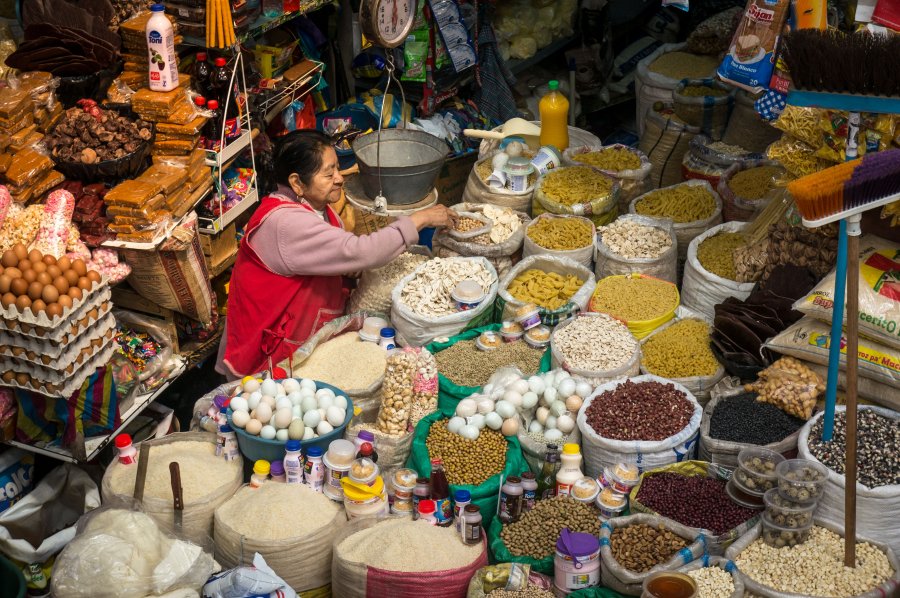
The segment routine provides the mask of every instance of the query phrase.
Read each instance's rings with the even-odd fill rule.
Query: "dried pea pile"
[[[667,562],[679,551],[688,546],[688,542],[662,526],[656,527],[645,524],[634,524],[629,526],[615,528],[610,536],[610,548],[613,556],[618,564],[627,569],[639,573],[643,573],[660,564]]]
[[[734,258],[734,250],[744,247],[747,243],[746,237],[743,233],[721,232],[709,237],[700,243],[697,250],[697,258],[704,269],[716,275],[729,280],[735,280],[737,275]]]
[[[569,528],[571,532],[589,533],[595,535],[599,533],[600,523],[595,510],[592,506],[566,496],[561,496],[537,502],[534,508],[523,515],[519,521],[503,527],[500,535],[511,554],[515,556],[527,556],[538,560],[554,554],[557,540],[562,529]]]
[[[669,282],[649,277],[637,276],[610,276],[598,282],[590,304],[592,311],[609,314],[626,322],[651,320],[661,317],[678,306],[678,294],[675,285]]]
[[[512,590],[498,589],[494,590],[487,595],[491,598],[555,598],[555,596],[552,592],[534,586],[530,586],[524,590]]]
[[[435,354],[439,373],[454,383],[463,386],[481,386],[485,384],[496,369],[506,366],[516,366],[528,377],[538,371],[544,350],[531,348],[526,342],[503,343],[497,350],[483,351],[477,348],[474,340],[458,341],[452,346]]]
[[[682,378],[698,376],[711,376],[717,372],[719,364],[710,348],[710,326],[702,320],[686,319],[677,322],[649,338],[642,346],[642,364],[649,373],[665,378]]]
[[[487,428],[483,429],[476,440],[469,440],[447,431],[447,419],[432,423],[426,441],[429,457],[433,459],[440,458],[443,462],[448,482],[455,485],[478,485],[495,475],[501,473],[505,464],[507,446],[507,442],[501,433]]]

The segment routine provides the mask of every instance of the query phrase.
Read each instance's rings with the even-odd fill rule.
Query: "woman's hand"
[[[457,213],[443,205],[438,204],[432,207],[422,210],[413,213],[410,217],[418,230],[430,227],[442,227],[453,226],[458,218]]]

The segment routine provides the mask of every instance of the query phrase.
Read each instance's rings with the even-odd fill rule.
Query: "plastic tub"
[[[776,471],[778,478],[778,488],[781,496],[788,500],[801,503],[817,502],[824,491],[824,486],[828,476],[828,469],[820,463],[801,459],[784,460],[777,466]]]
[[[367,317],[364,321],[362,329],[358,333],[362,340],[370,342],[378,342],[380,338],[380,332],[382,328],[385,328],[391,326],[389,322],[383,318],[377,317]]]
[[[563,529],[557,542],[554,560],[554,584],[557,590],[567,593],[589,587],[599,585],[601,562],[600,555],[600,543],[597,537],[591,534],[571,532],[567,529]]]
[[[726,485],[726,491],[732,501],[741,506],[753,509],[759,509],[763,507],[763,494],[750,491],[742,487],[735,477],[732,477]]]
[[[804,527],[795,527],[791,528],[778,525],[771,520],[768,513],[764,513],[762,517],[762,530],[761,539],[768,545],[776,548],[789,547],[795,546],[803,543],[808,539],[813,523],[812,521]]]
[[[399,500],[406,500],[411,499],[418,475],[415,470],[407,468],[403,468],[396,470],[391,478],[391,485],[395,498]]]
[[[599,483],[594,479],[588,476],[577,479],[573,484],[570,493],[573,498],[582,503],[591,504],[595,502],[601,490]]]
[[[551,332],[549,327],[542,325],[538,327],[530,329],[524,335],[525,340],[532,348],[542,348],[547,347],[550,343],[550,336]]]
[[[632,488],[637,485],[639,478],[639,471],[636,465],[623,463],[619,463],[614,468],[606,467],[604,471],[604,478],[607,482],[607,485],[612,487],[615,490],[623,494],[629,494]]]
[[[738,466],[734,473],[734,477],[740,482],[742,487],[755,492],[762,493],[776,487],[777,483],[776,467],[786,459],[779,453],[767,449],[756,447],[747,447],[740,451],[737,458]]]
[[[647,336],[655,330],[667,322],[675,317],[676,311],[680,304],[681,297],[677,286],[669,281],[662,281],[673,285],[675,293],[675,300],[668,311],[661,315],[655,318],[647,320],[633,320],[625,322],[629,330],[636,339],[640,340]],[[610,275],[596,282],[598,291],[604,281],[616,278],[634,278],[653,279],[657,278],[638,273],[629,273],[631,274]],[[594,298],[592,295],[589,305],[588,311],[597,312],[603,311],[594,307]]]
[[[474,280],[466,279],[457,284],[451,293],[451,297],[456,303],[457,310],[466,311],[474,309],[479,306],[486,296],[480,284]]]
[[[777,488],[773,488],[766,492],[764,496],[764,500],[766,507],[766,513],[772,522],[786,528],[802,528],[812,523],[814,513],[816,509],[817,505],[813,503],[806,505],[787,500],[780,495]]]
[[[381,496],[373,497],[369,499],[360,501],[352,500],[344,496],[344,507],[349,519],[352,520],[356,518],[389,515],[389,506],[386,495],[382,494]]]
[[[413,510],[413,503],[411,500],[401,499],[395,499],[390,505],[390,513],[394,515],[407,517],[411,517]]]
[[[351,464],[349,476],[351,480],[360,484],[365,484],[371,486],[375,483],[379,475],[379,468],[375,462],[368,458],[364,457],[353,460]]]
[[[505,342],[514,342],[521,339],[524,335],[524,331],[521,325],[517,322],[511,320],[503,321],[502,326],[499,332]]]
[[[627,496],[621,494],[610,488],[606,488],[598,494],[595,504],[600,511],[600,519],[604,521],[622,515],[628,507],[628,503]]]
[[[538,151],[531,160],[531,164],[537,172],[539,176],[545,174],[555,168],[559,168],[562,164],[562,157],[559,151],[556,147],[549,145],[544,145]]]
[[[342,467],[350,465],[355,457],[357,450],[353,442],[343,439],[339,439],[331,442],[328,447],[325,457],[329,462],[335,466]]]
[[[350,464],[342,465],[337,465],[330,463],[327,453],[323,458],[323,462],[326,467],[326,474],[323,488],[323,492],[328,498],[339,502],[343,500],[344,495],[341,480],[348,475],[350,468]]]
[[[485,331],[476,340],[476,347],[483,351],[491,351],[500,347],[503,341],[501,337],[497,335],[497,333],[490,331]]]
[[[541,325],[541,320],[538,308],[535,304],[529,303],[519,307],[516,312],[515,321],[519,323],[524,331],[527,331],[537,326]]]

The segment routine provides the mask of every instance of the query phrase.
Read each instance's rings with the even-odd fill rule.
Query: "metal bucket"
[[[389,204],[406,205],[418,202],[431,192],[449,151],[449,147],[444,140],[422,131],[402,129],[389,129],[380,132],[380,170],[378,153],[379,137],[375,132],[358,137],[351,143],[357,158],[363,190],[370,199],[374,199],[381,189]]]

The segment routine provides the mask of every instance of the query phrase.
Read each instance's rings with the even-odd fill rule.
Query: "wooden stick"
[[[211,0],[207,0],[206,5],[205,16],[206,30],[205,28],[206,38],[206,43],[207,47],[211,47],[211,16],[212,12],[210,8]]]
[[[846,306],[845,310],[847,337],[846,364],[847,391],[846,402],[845,505],[845,550],[844,561],[846,567],[855,567],[856,519],[857,444],[857,385],[858,363],[858,300],[860,267],[859,262],[859,225],[857,219],[855,235],[849,230],[847,250],[848,256]],[[840,342],[840,339],[830,339],[834,342]],[[848,220],[848,229],[853,226]]]
[[[140,446],[138,458],[138,467],[136,475],[134,492],[133,496],[137,501],[142,502],[144,493],[147,470],[148,469],[150,448],[149,444],[145,440]]]

